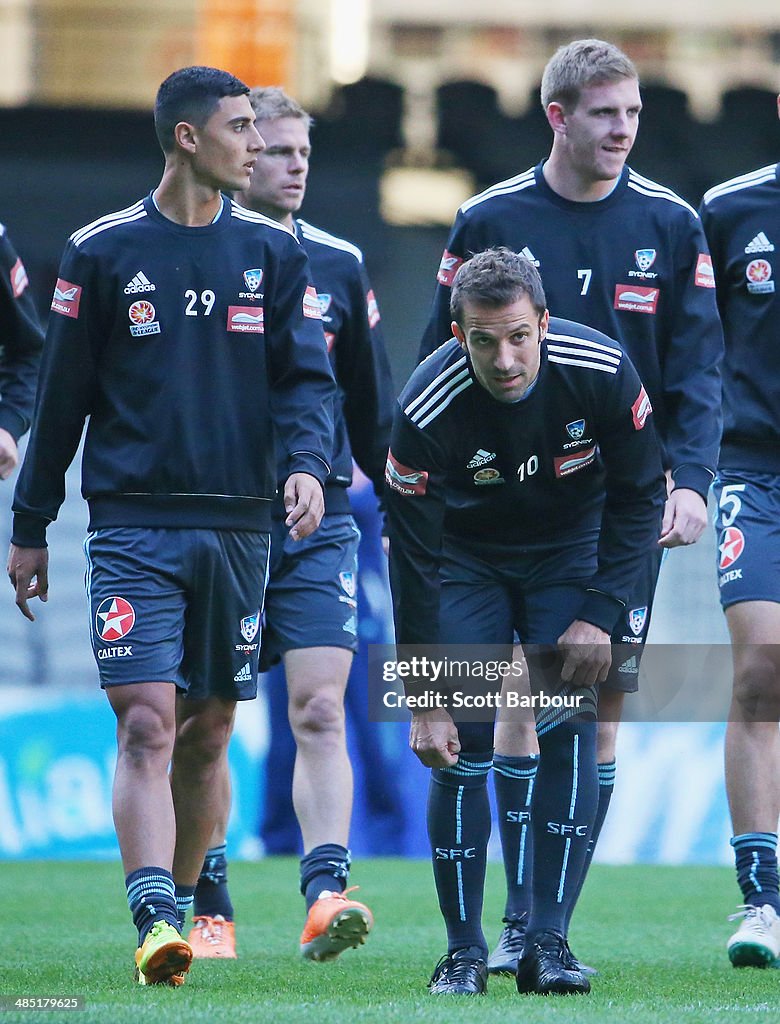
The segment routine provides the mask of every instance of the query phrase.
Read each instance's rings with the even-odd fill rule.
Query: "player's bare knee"
[[[175,733],[172,721],[168,720],[155,706],[140,703],[126,708],[118,722],[117,737],[119,756],[129,759],[138,766],[156,762],[166,767],[171,755]]]
[[[311,693],[306,700],[291,705],[290,722],[297,743],[309,741],[326,742],[341,742],[345,728],[345,717],[343,700],[333,692],[325,692]]]
[[[735,707],[741,718],[750,721],[764,721],[775,722],[780,721],[780,671],[775,660],[758,647],[739,658],[734,675],[733,694]]]

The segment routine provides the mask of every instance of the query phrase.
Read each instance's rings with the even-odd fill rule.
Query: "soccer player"
[[[9,238],[5,226],[0,223],[0,480],[8,479],[18,463],[18,441],[30,427],[42,344],[42,335],[31,294],[28,290],[29,280],[24,266]]]
[[[720,594],[732,641],[734,668],[733,695],[726,735],[725,768],[738,882],[744,899],[741,925],[727,942],[728,955],[735,966],[766,966],[780,957],[780,903],[777,854],[780,789],[780,532],[780,303],[775,284],[776,251],[780,246],[780,165],[773,164],[709,189],[700,210],[712,253],[718,301],[725,331],[724,392],[724,431],[714,492],[717,502],[718,567]]]
[[[386,471],[391,577],[398,644],[511,644],[514,629],[523,644],[558,644],[565,693],[582,695],[580,709],[542,713],[538,720],[540,763],[531,808],[535,861],[533,904],[516,982],[520,992],[584,993],[590,984],[571,954],[566,940],[568,917],[595,820],[597,799],[595,683],[605,679],[611,660],[610,634],[626,606],[632,580],[659,528],[665,482],[648,397],[627,355],[606,336],[587,327],[549,316],[540,276],[529,259],[499,247],[476,255],[459,268],[451,287],[452,338],[417,368],[399,397]],[[487,948],[480,924],[490,817],[486,784],[493,757],[493,722],[463,722],[444,711],[412,711],[410,744],[423,763],[433,768],[427,812],[435,881],[449,945],[429,984],[433,993],[483,993],[487,987]]]
[[[660,534],[648,547],[625,609],[616,622],[612,641],[632,653],[617,657],[599,694],[599,808],[591,846],[595,846],[612,794],[615,777],[615,743],[625,693],[637,690],[640,654],[649,626],[653,596],[663,549],[694,543],[706,525],[706,495],[714,475],[720,434],[720,364],[723,343],[714,294],[714,282],[708,249],[697,212],[672,191],[639,175],[625,164],[638,130],[641,102],[636,68],[620,50],[605,41],[584,38],[559,49],[549,61],[542,78],[541,101],[554,136],[548,160],[471,198],[459,209],[440,267],[432,314],[422,345],[422,357],[450,337],[449,296],[454,273],[468,255],[491,245],[504,245],[524,254],[539,268],[550,304],[558,315],[588,325],[619,341],[636,366],[653,405],[664,454],[669,493]],[[533,845],[525,841],[529,826],[517,814],[529,798],[536,769],[535,744],[531,730],[499,724],[496,734],[495,783],[508,892],[503,931],[489,963],[492,971],[514,972],[530,907]]]
[[[66,247],[53,299],[31,439],[17,485],[8,569],[20,611],[32,620],[28,601],[48,596],[46,530],[64,498],[64,478],[88,415],[81,484],[91,515],[86,545],[90,633],[101,681],[118,721],[113,807],[130,908],[138,930],[137,979],[142,984],[182,984],[193,952],[179,933],[174,878],[194,888],[219,807],[215,787],[237,700],[255,697],[259,629],[275,486],[274,431],[278,431],[286,454],[285,521],[292,537],[303,539],[316,529],[323,509],[322,485],[329,471],[335,386],[326,355],[320,313],[303,250],[291,231],[224,198],[221,191],[247,188],[262,147],[246,86],[232,75],[206,66],[177,70],[160,85],[155,108],[155,129],[166,160],[162,180],[150,195],[73,233]]]
[[[357,552],[360,535],[351,512],[347,488],[352,480],[352,453],[381,496],[394,397],[376,301],[364,268],[362,254],[354,245],[294,217],[304,201],[311,148],[309,114],[278,87],[252,89],[250,99],[266,148],[259,156],[250,184],[235,197],[245,207],[267,217],[295,233],[309,259],[338,390],[332,470],[325,484],[325,515],[318,531],[304,542],[292,542],[286,532],[282,500],[274,505],[270,575],[266,595],[262,663],[267,667],[282,656],[287,683],[289,719],[296,745],[292,798],[305,845],[299,878],[308,916],[300,940],[300,954],[311,960],[331,960],[348,948],[362,945],[374,921],[368,907],[344,895],[351,861],[348,846],[353,789],[352,772],[346,745],[344,696],[357,638]],[[223,765],[221,816],[195,892],[194,927],[189,937],[197,957],[235,957],[233,906],[228,893],[225,841],[230,800],[229,770],[226,761]],[[279,465],[280,481],[285,472],[283,458]]]

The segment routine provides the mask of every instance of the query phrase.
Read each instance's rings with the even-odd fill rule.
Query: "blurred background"
[[[103,214],[126,206],[155,187],[163,165],[153,132],[151,110],[158,84],[172,69],[196,62],[225,67],[252,85],[281,84],[314,114],[313,155],[304,212],[306,219],[361,246],[377,294],[397,389],[412,371],[448,229],[460,202],[479,189],[537,163],[549,151],[550,133],[537,97],[542,68],[559,44],[591,34],[617,42],[639,65],[644,106],[639,137],[629,163],[641,173],[672,187],[695,206],[710,185],[779,159],[780,137],[775,99],[780,89],[780,7],[775,0],[755,0],[745,9],[722,0],[628,4],[610,0],[559,0],[554,6],[515,0],[151,0],[0,0],[0,215],[26,265],[44,321],[61,253],[70,232]],[[33,627],[15,611],[9,586],[0,587],[0,857],[114,855],[110,810],[113,736],[112,716],[99,692],[87,636],[81,545],[86,522],[76,464],[68,475],[68,498],[50,535],[52,596]],[[617,790],[598,854],[603,861],[728,862],[728,829],[721,778],[722,722],[629,723],[622,731]],[[358,662],[352,676],[350,725],[358,782],[353,848],[358,853],[426,853],[422,804],[425,773],[405,748],[405,726],[364,721],[365,663]],[[268,737],[265,695],[242,709],[232,752],[237,795],[230,842],[241,855],[293,851],[287,777],[265,778]],[[662,571],[651,638],[655,643],[709,645],[726,668],[731,659],[715,586],[714,539],[708,534],[695,548],[673,552]],[[375,510],[370,499],[364,502],[362,645],[390,638],[385,566],[377,546]],[[0,542],[6,550],[13,480],[0,483]],[[268,818],[273,801],[288,825],[278,828]],[[682,758],[687,761],[685,794],[676,786]]]

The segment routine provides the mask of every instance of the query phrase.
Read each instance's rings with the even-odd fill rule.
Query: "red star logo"
[[[133,628],[135,621],[135,612],[133,606],[127,601],[120,597],[112,597],[104,600],[99,606],[96,613],[96,628],[101,639],[108,642],[115,642],[125,637]]]
[[[723,531],[718,549],[720,553],[719,569],[722,570],[728,569],[740,556],[744,550],[745,542],[744,536],[741,530],[732,526]]]

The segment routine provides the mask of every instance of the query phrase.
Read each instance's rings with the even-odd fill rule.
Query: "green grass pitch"
[[[303,962],[296,946],[302,924],[302,901],[297,892],[297,860],[276,858],[230,865],[230,884],[238,922],[238,961],[196,961],[182,989],[140,988],[132,982],[133,931],[124,897],[119,863],[1,863],[0,995],[81,996],[87,1008],[68,1012],[0,1011],[0,1024],[32,1019],[66,1020],[73,1024],[135,1024],[139,1021],[226,1024],[285,1022],[320,1024],[405,1024],[409,1022],[497,1024],[565,1021],[586,1024],[671,1024],[705,1022],[777,1021],[780,1010],[780,970],[733,969],[727,961],[724,945],[732,927],[725,919],[737,900],[733,871],[724,868],[594,867],[573,923],[571,941],[576,955],[601,970],[588,997],[518,996],[512,978],[491,979],[486,997],[430,997],[425,984],[446,943],[427,862],[378,859],[356,863],[352,878],[375,913],[376,926],[365,947],[327,965]],[[490,943],[499,933],[503,884],[500,865],[489,865],[484,922]]]

